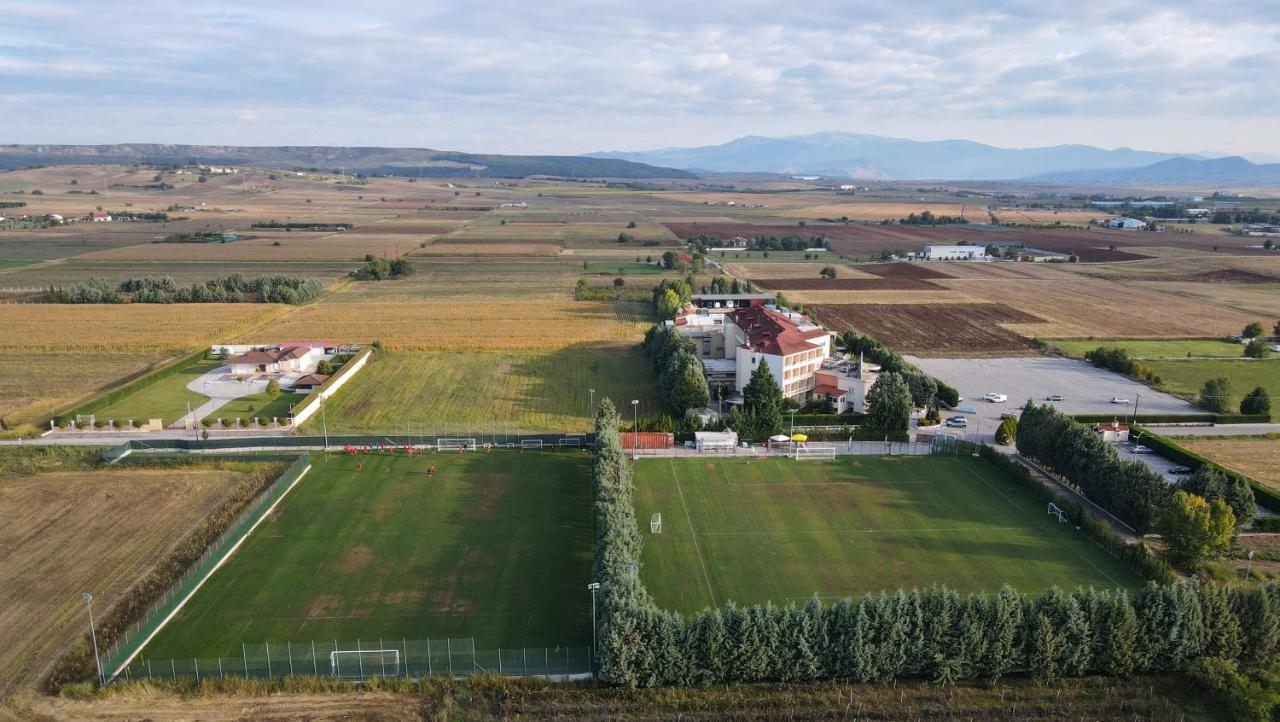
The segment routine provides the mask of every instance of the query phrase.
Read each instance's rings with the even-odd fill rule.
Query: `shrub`
[[[1267,358],[1271,352],[1269,344],[1264,340],[1260,338],[1255,338],[1244,347],[1243,356],[1247,358],[1260,359]]]
[[[1199,393],[1198,402],[1202,407],[1218,413],[1227,413],[1231,405],[1231,381],[1225,377],[1206,379]]]
[[[1240,413],[1243,415],[1269,415],[1271,410],[1269,395],[1263,387],[1260,386],[1255,388],[1242,399],[1240,406]]]

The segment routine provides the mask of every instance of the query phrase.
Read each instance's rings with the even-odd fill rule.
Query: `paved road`
[[[1210,426],[1148,426],[1151,430],[1163,436],[1234,436],[1274,434],[1280,434],[1280,423],[1272,423],[1268,424],[1226,424]]]

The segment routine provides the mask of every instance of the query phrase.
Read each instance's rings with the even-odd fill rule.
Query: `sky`
[[[1042,0],[935,0],[931,2],[559,2],[432,2],[259,0],[255,2],[84,2],[0,0],[0,143],[140,143],[410,146],[476,152],[562,154],[716,144],[745,135],[786,136],[826,130],[870,133],[925,140],[964,138],[1011,148],[1072,143],[1178,152],[1242,154],[1257,160],[1280,160],[1280,6],[1276,0],[1241,0],[1228,6],[1176,0],[1049,2]]]

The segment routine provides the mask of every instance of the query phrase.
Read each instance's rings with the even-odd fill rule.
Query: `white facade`
[[[926,245],[922,257],[928,260],[943,261],[974,260],[986,260],[988,256],[984,247],[968,245]]]
[[[1147,227],[1147,223],[1137,219],[1129,218],[1120,218],[1109,221],[1107,225],[1112,228],[1128,230],[1139,230]]]

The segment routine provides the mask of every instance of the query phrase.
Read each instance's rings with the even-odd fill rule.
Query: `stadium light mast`
[[[92,601],[93,597],[91,593],[85,591],[83,598],[87,606],[90,624],[91,634],[98,677],[98,681],[100,686],[104,683],[104,679],[96,638],[96,630],[92,610]]]
[[[597,647],[597,634],[596,611],[596,593],[602,585],[598,582],[593,582],[588,584],[588,589],[591,593],[592,603],[592,663],[594,669],[594,657]]]
[[[634,398],[631,402],[633,410],[633,432],[638,433],[638,408],[639,400]]]

